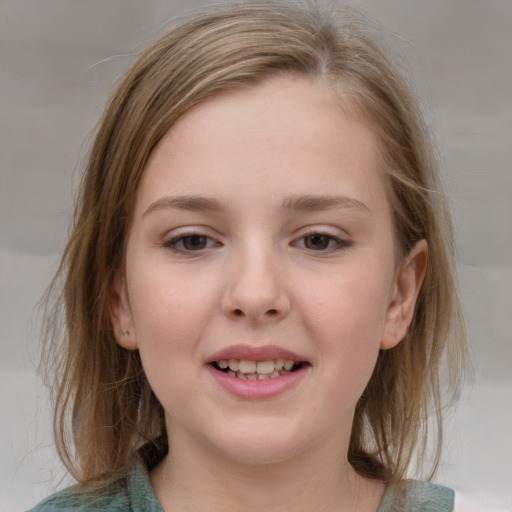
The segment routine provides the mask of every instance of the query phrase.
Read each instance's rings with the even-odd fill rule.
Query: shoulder
[[[89,492],[84,492],[75,487],[68,488],[53,495],[44,500],[28,512],[62,512],[66,511],[73,512],[105,511],[120,512],[130,512],[130,506],[127,492],[119,486],[100,495],[93,494]]]
[[[99,492],[94,493],[81,490],[77,487],[70,487],[51,496],[39,504],[28,512],[115,512],[163,512],[152,490],[147,469],[141,459],[136,458],[127,472],[124,476]]]
[[[454,491],[446,487],[430,483],[413,480],[405,480],[397,484],[389,487],[385,495],[379,512],[452,512],[454,509]]]

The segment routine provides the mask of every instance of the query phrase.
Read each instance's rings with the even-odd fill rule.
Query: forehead
[[[368,188],[367,192],[377,192],[385,183],[380,168],[379,149],[374,135],[363,118],[334,94],[327,81],[288,76],[278,76],[258,84],[218,94],[194,107],[181,117],[167,133],[153,152],[146,166],[139,192],[140,202],[145,203],[162,190],[170,188],[177,194],[189,194],[192,188],[194,193],[206,195],[214,191],[227,194],[238,185],[246,195],[261,188],[262,182],[267,184],[267,194],[286,191],[301,193],[308,192],[322,194],[331,193],[333,179],[344,186],[343,192],[354,194],[356,189]],[[293,187],[303,188],[294,192]]]

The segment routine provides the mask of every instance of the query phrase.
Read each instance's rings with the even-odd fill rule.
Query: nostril
[[[270,309],[265,312],[265,315],[273,317],[279,315],[279,313],[277,309]],[[234,316],[239,317],[245,316],[245,314],[242,309],[237,308],[232,311],[232,312]]]

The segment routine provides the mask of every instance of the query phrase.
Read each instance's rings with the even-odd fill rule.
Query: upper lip
[[[242,359],[254,361],[261,361],[281,359],[286,360],[292,360],[298,362],[307,362],[306,358],[287,349],[274,345],[253,346],[253,345],[238,344],[227,347],[216,352],[206,360],[207,364],[223,360],[236,359]]]

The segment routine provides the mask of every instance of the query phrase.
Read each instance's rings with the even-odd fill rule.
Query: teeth
[[[267,360],[269,361],[264,361],[256,363],[256,372],[260,374],[271,374],[274,370],[275,366],[273,360]]]
[[[290,370],[291,370],[294,364],[294,361],[288,360],[287,359],[284,363],[284,369],[289,371]]]
[[[221,360],[217,362],[218,367],[223,370],[227,370],[227,374],[236,377],[249,380],[265,380],[271,378],[275,378],[290,372],[296,363],[294,360],[287,360],[281,359],[261,361],[255,361],[243,359],[231,359],[227,360]]]
[[[242,373],[246,374],[253,373],[256,371],[256,363],[257,362],[243,359],[239,361],[239,366],[238,370]]]

